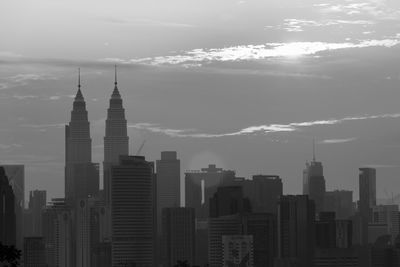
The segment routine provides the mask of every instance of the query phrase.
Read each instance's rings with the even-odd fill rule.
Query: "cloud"
[[[345,139],[329,139],[323,140],[317,143],[322,144],[335,144],[346,143],[351,142],[357,139],[358,138],[349,138]]]
[[[13,143],[15,144],[0,144],[0,150],[7,150],[15,148],[21,148],[22,146],[21,144],[17,144]]]
[[[130,19],[128,18],[124,19],[112,17],[101,17],[100,20],[106,22],[116,24],[131,26],[149,26],[162,27],[183,28],[191,28],[196,26],[194,25],[185,23],[181,23],[168,21],[163,21],[151,19],[140,18],[134,19]]]
[[[400,44],[400,39],[394,37],[389,39],[375,40],[364,40],[357,43],[351,42],[336,43],[320,42],[301,42],[279,43],[270,43],[259,45],[244,45],[221,48],[205,49],[201,48],[183,52],[183,53],[174,55],[142,58],[126,60],[118,58],[108,58],[100,59],[100,62],[114,62],[122,64],[141,64],[157,66],[166,65],[177,65],[184,66],[194,64],[194,66],[200,66],[204,64],[215,62],[234,62],[239,61],[262,60],[273,58],[309,56],[328,51],[332,51],[336,50],[375,47],[384,47],[389,48]]]
[[[285,23],[281,26],[276,27],[278,28],[282,28],[287,31],[290,32],[303,32],[305,27],[323,27],[341,25],[359,25],[363,26],[376,24],[372,21],[368,20],[343,20],[333,19],[317,21],[313,20],[295,19],[285,19],[284,22]]]
[[[48,74],[39,74],[27,73],[25,74],[18,74],[11,76],[0,78],[0,89],[7,89],[13,87],[20,86],[24,86],[28,84],[29,82],[34,81],[54,80],[58,79],[56,77]]]
[[[236,131],[237,132],[215,134],[213,133],[198,133],[196,129],[177,129],[165,128],[157,124],[145,123],[129,124],[127,127],[145,130],[155,133],[160,133],[172,137],[206,138],[215,138],[233,136],[241,136],[255,134],[263,134],[300,131],[303,128],[316,126],[335,125],[350,121],[358,121],[374,119],[400,118],[400,112],[395,114],[387,114],[366,116],[346,117],[338,119],[319,120],[302,122],[295,122],[287,124],[272,124],[252,126]],[[352,139],[339,139],[325,140],[325,144],[350,142],[356,139],[350,138]]]

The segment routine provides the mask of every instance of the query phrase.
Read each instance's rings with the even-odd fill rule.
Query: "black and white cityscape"
[[[400,267],[400,0],[149,0],[145,1],[125,0],[0,0],[0,267],[25,267]]]

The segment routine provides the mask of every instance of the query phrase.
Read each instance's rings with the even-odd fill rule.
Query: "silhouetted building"
[[[161,153],[161,159],[156,161],[157,187],[157,214],[158,230],[160,233],[162,221],[162,209],[165,208],[180,207],[180,161],[177,157],[177,153],[174,151],[165,151]]]
[[[22,249],[23,247],[23,240],[24,218],[25,192],[25,165],[2,165],[8,178],[10,184],[13,190],[15,198],[15,205],[16,227],[16,244],[17,248]]]
[[[245,196],[249,198],[252,209],[253,212],[260,213],[277,213],[277,206],[280,196],[282,196],[283,188],[282,181],[279,176],[273,175],[254,175],[252,180],[245,180],[240,184],[243,184],[243,191]]]
[[[120,164],[111,167],[111,201],[112,235],[112,266],[116,267],[122,264],[136,264],[136,266],[155,266],[154,255],[155,257],[155,241],[156,223],[155,218],[156,214],[155,199],[155,181],[154,167],[152,163],[146,161],[144,157],[140,156],[120,156]]]
[[[320,212],[319,215],[319,220],[315,222],[315,244],[316,248],[320,248],[324,249],[331,248],[336,248],[336,228],[335,213],[333,212]]]
[[[188,171],[185,174],[185,206],[195,208],[196,214],[196,219],[203,219],[208,217],[209,209],[209,200],[214,194],[217,190],[218,187],[225,185],[231,185],[235,179],[235,171],[225,170],[216,167],[216,166],[212,164],[207,167],[200,170]]]
[[[162,226],[163,262],[164,262],[163,266],[172,267],[179,261],[187,261],[190,266],[195,264],[195,213],[193,208],[180,208],[163,208],[162,213]]]
[[[71,207],[67,203],[65,199],[61,198],[56,199],[53,199],[49,206],[47,206],[42,215],[43,217],[42,221],[43,231],[42,229],[46,250],[46,264],[50,267],[76,267],[75,257],[74,256],[76,251],[74,245],[73,219]]]
[[[79,73],[78,90],[73,103],[73,108],[71,112],[71,119],[68,125],[65,126],[65,195],[66,201],[70,202],[73,207],[77,200],[97,195],[99,192],[99,171],[98,164],[93,164],[91,155],[92,151],[92,147],[90,133],[90,124],[88,120],[88,113],[86,109],[86,103],[81,91],[80,75]]]
[[[395,240],[399,233],[400,226],[400,222],[399,209],[398,205],[380,205],[376,206],[372,206],[372,223],[375,224],[386,224],[386,233],[384,234],[388,234],[391,235],[391,241],[393,244]]]
[[[129,151],[129,138],[127,134],[127,122],[125,116],[125,110],[123,107],[123,101],[119,92],[117,84],[117,73],[115,68],[115,77],[114,88],[109,103],[109,107],[107,111],[107,118],[105,124],[104,151],[104,157],[103,168],[104,174],[103,179],[105,198],[106,203],[109,204],[110,200],[110,188],[111,184],[110,177],[111,179],[110,169],[112,165],[119,165],[119,156],[124,155],[128,155]]]
[[[25,237],[24,240],[23,257],[24,267],[47,267],[46,260],[46,249],[44,239],[43,237]]]
[[[208,251],[209,267],[219,267],[223,266],[223,248],[222,237],[229,235],[242,235],[242,219],[240,214],[236,214],[232,215],[210,218],[209,221],[209,233],[208,240],[209,244],[208,247]]]
[[[208,219],[203,219],[205,220],[196,220],[195,225],[196,226],[195,233],[195,255],[196,259],[195,261],[197,266],[204,266],[209,263],[208,262],[208,246],[209,224]]]
[[[218,187],[217,191],[214,195],[210,200],[210,217],[217,217],[234,214],[241,213],[239,214],[251,212],[250,202],[248,198],[244,198],[243,193],[243,188],[240,186],[225,186],[221,187]]]
[[[254,267],[273,267],[274,259],[277,255],[277,228],[276,215],[271,213],[249,213],[244,215],[242,220],[243,226],[243,234],[248,235],[253,237],[253,249]]]
[[[278,217],[278,253],[277,264],[287,261],[293,262],[297,264],[297,267],[312,267],[314,244],[314,231],[315,209],[314,202],[305,195],[286,195],[281,197],[279,202]]]
[[[12,188],[6,175],[4,168],[0,166],[0,207],[2,207],[0,211],[0,242],[5,245],[16,245],[16,225],[15,202],[15,196]]]
[[[30,191],[29,198],[29,211],[31,215],[31,219],[28,221],[26,221],[26,225],[30,225],[32,230],[32,231],[29,236],[42,236],[42,213],[46,206],[47,199],[47,195],[45,190],[33,190],[35,191]]]
[[[359,179],[359,212],[361,219],[361,245],[367,245],[369,241],[368,240],[368,225],[372,220],[372,207],[376,205],[376,170],[372,168],[360,168]]]
[[[306,167],[303,172],[303,194],[308,195],[310,200],[314,200],[316,209],[316,213],[324,210],[324,201],[326,189],[324,176],[323,175],[323,167],[321,162],[315,161],[315,155],[310,163],[306,162]]]
[[[244,267],[254,267],[253,258],[253,235],[222,235],[222,241],[223,267],[243,266]]]
[[[325,193],[324,204],[324,211],[330,211],[335,212],[337,220],[338,219],[349,219],[353,214],[354,216],[353,201],[353,193],[352,191],[344,190],[337,190],[333,191],[328,191]]]

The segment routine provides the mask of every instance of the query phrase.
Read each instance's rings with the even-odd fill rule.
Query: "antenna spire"
[[[313,162],[317,161],[316,160],[315,151],[315,138],[313,138]]]
[[[80,68],[78,68],[78,87],[80,90],[81,86],[81,81],[80,72]]]
[[[115,64],[114,68],[115,66],[115,82],[114,83],[116,87],[117,85],[117,65]]]

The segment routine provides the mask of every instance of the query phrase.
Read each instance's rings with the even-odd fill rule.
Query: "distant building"
[[[196,226],[195,231],[195,255],[196,259],[195,260],[196,266],[204,266],[209,263],[208,262],[208,249],[209,241],[208,243],[209,228],[209,224],[208,219],[205,219],[201,220],[196,220],[195,225]]]
[[[223,265],[221,266],[228,267],[242,266],[245,267],[254,267],[253,260],[253,235],[222,235],[222,243]]]
[[[295,262],[297,267],[308,267],[312,265],[314,246],[314,232],[315,210],[314,202],[305,195],[286,195],[281,197],[279,202],[278,215],[278,262]]]
[[[25,237],[24,240],[23,257],[24,267],[47,267],[46,260],[46,249],[44,239],[43,237]]]
[[[308,195],[310,199],[315,202],[316,212],[323,211],[324,207],[324,202],[325,194],[326,190],[325,179],[323,175],[323,167],[321,162],[317,162],[314,157],[310,163],[306,163],[306,167],[303,172],[303,194]]]
[[[235,178],[235,172],[230,170],[224,170],[220,168],[216,168],[216,165],[210,164],[208,168],[204,168],[200,170],[196,170],[190,171],[185,172],[185,206],[195,208],[196,216],[197,219],[203,219],[208,217],[209,211],[209,200],[214,194],[217,190],[218,187],[225,185],[231,185]]]
[[[352,191],[342,190],[337,190],[333,191],[328,191],[325,193],[324,204],[324,211],[330,211],[335,212],[337,220],[338,219],[348,219],[352,216],[354,215],[353,202],[353,193]]]
[[[21,250],[23,246],[23,241],[24,217],[23,212],[24,214],[25,196],[25,165],[2,165],[8,178],[10,184],[13,190],[15,198],[15,204],[16,226],[16,246]]]
[[[279,176],[273,175],[254,175],[251,180],[245,180],[242,182],[244,195],[249,198],[253,212],[258,213],[277,213],[277,207],[280,196],[282,196],[283,188],[282,180]]]
[[[25,222],[27,223],[24,224],[32,226],[31,227],[32,231],[28,236],[42,236],[42,213],[43,211],[46,207],[47,198],[47,194],[45,190],[33,190],[35,191],[30,191],[29,198],[29,212],[31,215],[31,220]]]
[[[361,244],[366,245],[369,243],[368,238],[368,225],[372,220],[372,207],[376,205],[376,170],[372,168],[360,168],[359,179],[359,212],[361,219]]]
[[[195,264],[195,213],[193,208],[175,207],[177,208],[163,208],[162,213],[162,238],[163,262],[164,262],[163,266],[172,267],[179,261],[187,261],[190,266]]]
[[[399,234],[400,224],[399,208],[398,205],[380,205],[376,206],[372,206],[372,223],[375,224],[386,224],[387,227],[386,234],[389,234],[391,237],[391,241],[393,244],[395,240],[398,234]]]
[[[155,186],[154,167],[152,163],[146,161],[144,157],[140,156],[120,156],[120,164],[111,166],[111,207],[112,229],[112,267],[122,266],[121,264],[141,266],[155,266],[155,237],[156,227]]]
[[[323,249],[319,248],[320,249],[316,249],[313,261],[313,266],[316,267],[365,267],[360,264],[360,254],[358,250],[353,248],[349,248],[345,249],[341,248],[327,248]]]
[[[251,212],[250,202],[248,198],[244,198],[243,193],[243,188],[240,186],[225,186],[221,187],[218,187],[217,191],[214,195],[209,201],[210,211],[210,216],[211,218],[241,213]]]
[[[76,265],[74,254],[75,253],[72,209],[62,197],[57,199],[52,199],[50,205],[43,211],[42,226],[43,227],[42,231],[46,249],[46,264],[50,267],[75,267]]]
[[[180,161],[177,157],[177,152],[173,151],[162,151],[161,154],[161,159],[156,161],[157,187],[157,212],[158,232],[160,232],[162,223],[162,209],[165,208],[180,207]]]
[[[0,242],[5,245],[16,245],[16,225],[15,202],[15,196],[13,190],[7,177],[4,168],[0,166],[0,207],[2,207],[0,210]]]

